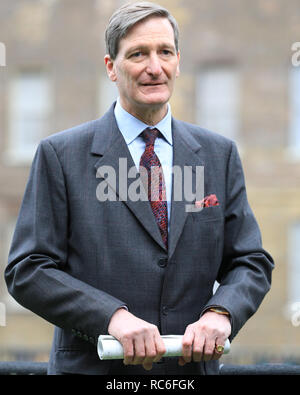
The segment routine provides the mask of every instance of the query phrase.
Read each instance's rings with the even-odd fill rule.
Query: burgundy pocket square
[[[195,204],[196,207],[201,208],[199,207],[204,208],[216,206],[219,206],[219,202],[215,194],[212,194],[205,197],[205,198],[200,201],[196,201]]]

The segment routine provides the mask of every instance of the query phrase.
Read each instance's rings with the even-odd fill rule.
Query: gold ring
[[[224,349],[224,346],[220,345],[216,345],[215,348],[218,354],[219,353],[223,353]]]

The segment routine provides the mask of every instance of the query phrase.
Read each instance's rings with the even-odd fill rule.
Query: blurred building
[[[177,19],[181,28],[181,74],[171,103],[174,116],[224,134],[237,142],[244,166],[249,200],[261,227],[264,246],[276,261],[272,288],[256,315],[250,319],[233,343],[231,355],[223,357],[224,362],[300,361],[300,235],[300,66],[291,61],[298,56],[292,49],[293,43],[300,41],[300,9],[298,0],[252,0],[229,0],[222,2],[215,0],[157,0],[160,4],[167,7]],[[111,13],[126,1],[114,0],[0,0],[0,41],[6,49],[6,66],[0,66],[0,313],[0,360],[25,359],[47,360],[53,332],[52,325],[21,307],[8,295],[3,278],[9,246],[36,146],[43,137],[69,127],[101,116],[116,96],[116,89],[106,76],[103,60],[104,53],[104,30]]]

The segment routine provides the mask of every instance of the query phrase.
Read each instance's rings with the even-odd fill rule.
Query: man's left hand
[[[219,345],[224,346],[226,340],[231,333],[231,325],[229,316],[216,313],[208,310],[198,321],[187,326],[182,342],[183,352],[182,357],[179,357],[179,365],[182,366],[192,361],[197,362],[204,361],[217,360],[222,356],[222,352],[218,353],[215,346]]]

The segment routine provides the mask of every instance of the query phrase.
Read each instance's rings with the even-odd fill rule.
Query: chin
[[[147,87],[146,89],[142,89],[138,92],[137,97],[138,98],[140,102],[144,102],[146,104],[154,104],[152,105],[158,104],[156,105],[167,103],[171,95],[169,90],[166,86],[162,86],[159,88],[151,88]]]
[[[142,100],[140,102],[146,105],[160,106],[165,104],[169,101],[170,95],[150,95],[148,96],[144,96]]]

